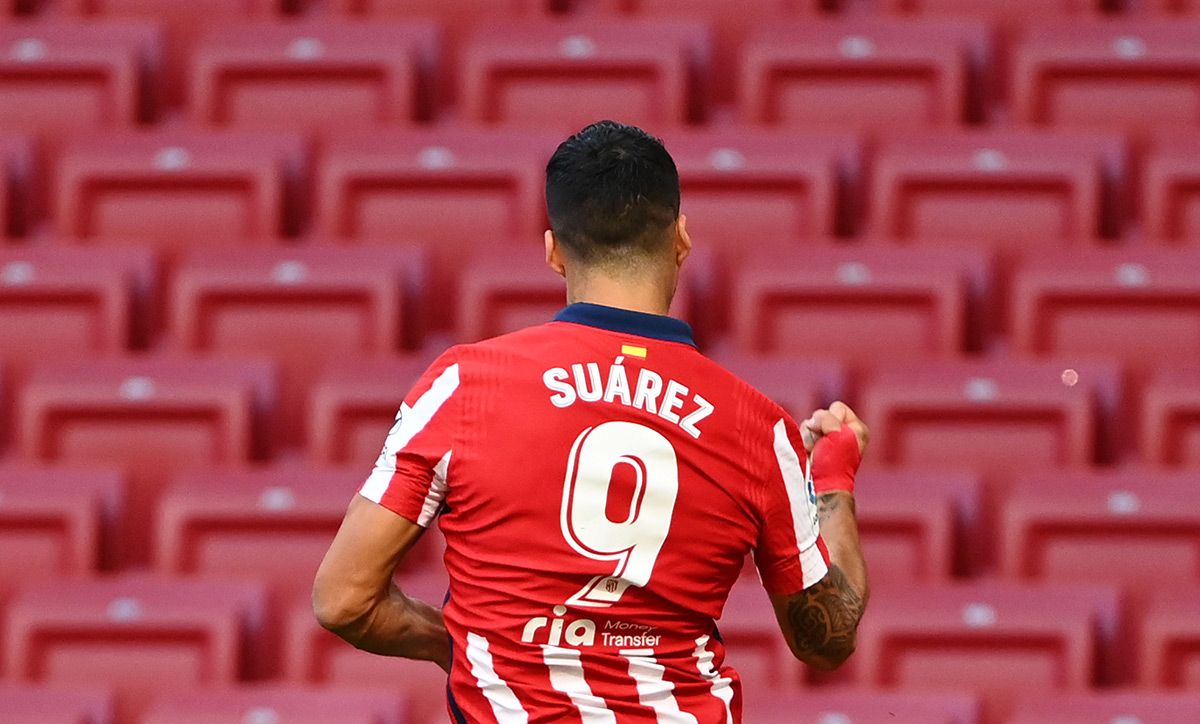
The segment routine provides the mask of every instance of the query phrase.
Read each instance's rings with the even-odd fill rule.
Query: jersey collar
[[[555,316],[555,321],[575,323],[625,334],[696,346],[692,329],[687,323],[672,317],[582,302],[577,302],[566,307]]]

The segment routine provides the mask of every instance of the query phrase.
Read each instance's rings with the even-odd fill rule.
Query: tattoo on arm
[[[818,583],[792,597],[787,606],[787,615],[792,628],[795,650],[802,657],[815,656],[842,661],[854,651],[856,630],[863,613],[865,602],[859,593],[855,591],[840,568],[832,564],[827,575]]]
[[[817,511],[819,521],[823,522],[839,509],[842,503],[842,497],[836,493],[826,493],[818,496]],[[854,501],[851,497],[848,502],[851,509],[851,514],[855,513],[854,507],[855,505]]]

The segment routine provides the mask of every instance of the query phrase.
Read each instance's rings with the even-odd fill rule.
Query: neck
[[[668,315],[674,291],[665,291],[662,285],[647,280],[637,284],[632,284],[626,280],[618,281],[600,274],[592,274],[584,278],[568,280],[568,303],[583,302],[658,315]]]

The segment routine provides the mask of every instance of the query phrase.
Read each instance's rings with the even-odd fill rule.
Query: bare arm
[[[828,410],[820,410],[801,425],[807,450],[813,451],[821,438],[833,436],[824,443],[828,454],[832,445],[842,445],[841,451],[849,454],[845,489],[822,489],[822,479],[816,478],[817,512],[821,535],[829,554],[830,564],[827,576],[809,588],[789,595],[771,596],[777,618],[791,650],[798,659],[819,670],[832,670],[844,663],[855,650],[857,629],[870,595],[867,569],[860,542],[852,486],[853,474],[869,441],[869,430],[848,406],[836,401]],[[847,435],[844,426],[853,432],[853,436]]]
[[[794,655],[803,662],[820,670],[833,670],[846,661],[855,649],[857,629],[869,597],[869,587],[865,563],[859,542],[852,495],[842,490],[821,495],[818,500],[818,509],[823,537],[829,550],[831,563],[828,574],[820,581],[807,589],[790,595],[776,595],[771,597],[779,624]]]
[[[407,596],[392,582],[395,569],[423,532],[423,528],[356,494],[349,507],[344,520],[316,575],[312,597],[315,616],[323,626],[359,649],[382,655],[432,661],[448,672],[450,657],[449,640],[440,609]]]

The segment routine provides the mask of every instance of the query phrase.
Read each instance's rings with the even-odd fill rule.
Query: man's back
[[[803,477],[798,429],[778,407],[694,350],[688,326],[671,318],[576,303],[551,323],[474,345],[453,348],[416,384],[363,495],[424,526],[436,517],[447,541],[446,564],[452,585],[444,619],[453,641],[450,713],[464,721],[726,721],[740,709],[739,684],[713,626],[749,552],[754,550],[769,590],[798,591],[827,574],[827,561],[820,549],[811,487]]]

